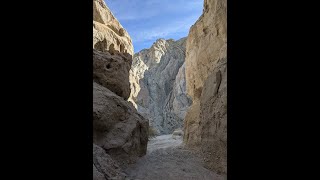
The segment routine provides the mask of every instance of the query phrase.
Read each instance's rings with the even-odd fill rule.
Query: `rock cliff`
[[[133,49],[130,37],[113,15],[106,5],[103,0],[94,0],[93,13],[94,20],[93,23],[93,88],[93,180],[120,179],[125,179],[126,175],[121,171],[129,164],[135,162],[137,158],[146,154],[148,138],[148,129],[149,125],[148,120],[138,113],[134,106],[130,102],[126,101],[130,94],[129,72],[132,62]]]
[[[186,78],[187,94],[191,97],[193,102],[189,109],[185,118],[184,131],[184,141],[188,147],[198,150],[205,157],[207,167],[220,173],[226,174],[227,148],[227,88],[226,84],[227,80],[227,55],[226,51],[227,45],[227,0],[204,0],[204,6],[203,13],[194,25],[190,29],[186,45]]]
[[[132,55],[134,51],[133,48],[132,41],[128,33],[114,16],[103,0],[93,0],[93,48],[103,52],[109,51],[107,50],[112,49],[117,50],[120,52],[126,52]]]
[[[185,68],[184,64],[185,58],[185,46],[186,38],[182,38],[181,40],[175,41],[171,39],[167,40],[162,39],[158,39],[149,49],[145,49],[135,54],[133,58],[132,69],[130,72],[131,94],[129,99],[135,106],[139,112],[149,119],[151,126],[156,129],[158,134],[165,134],[172,133],[177,128],[181,128],[183,124],[183,121],[187,108],[191,103],[186,94],[185,73]]]

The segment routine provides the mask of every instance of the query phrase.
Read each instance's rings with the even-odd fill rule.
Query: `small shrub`
[[[151,126],[150,125],[148,132],[148,136],[149,140],[153,139],[157,136],[157,132],[155,128]]]

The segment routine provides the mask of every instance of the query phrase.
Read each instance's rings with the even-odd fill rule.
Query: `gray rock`
[[[126,175],[122,172],[122,170],[119,166],[117,162],[116,162],[100,147],[94,144],[93,145],[93,180],[104,180],[113,179],[120,180],[124,180]]]
[[[93,142],[104,149],[113,159],[119,162],[121,166],[134,162],[137,158],[146,154],[148,138],[148,120],[141,116],[133,106],[131,103],[124,100],[106,88],[94,82],[93,85]]]
[[[158,134],[168,134],[173,132],[177,128],[181,128],[183,124],[183,120],[187,109],[191,102],[186,94],[185,75],[184,65],[185,57],[185,46],[186,38],[183,38],[177,41],[170,39],[169,40],[159,39],[154,43],[150,49],[145,49],[135,54],[133,59],[132,68],[130,72],[131,93],[129,99],[135,106],[140,113],[150,120],[150,125],[156,129]]]

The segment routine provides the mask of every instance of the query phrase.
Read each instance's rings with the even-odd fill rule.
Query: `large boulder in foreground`
[[[146,154],[148,138],[148,120],[141,116],[130,102],[126,101],[108,89],[94,82],[93,85],[93,142],[104,149],[108,154],[122,166],[134,162],[137,158]]]
[[[94,81],[103,86],[107,88],[119,96],[123,97],[126,101],[129,98],[131,90],[130,91],[129,73],[132,61],[132,56],[127,53],[120,53],[116,51],[112,52],[100,52],[96,50],[93,50],[93,77]]]
[[[106,154],[106,152],[100,147],[94,144],[93,145],[93,180],[102,180],[111,179],[124,180],[126,175],[121,171],[123,170],[119,167],[118,163],[113,160],[110,155]]]

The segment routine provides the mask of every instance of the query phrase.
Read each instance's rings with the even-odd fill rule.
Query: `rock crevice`
[[[156,130],[158,134],[166,134],[171,133],[176,129],[182,127],[185,114],[187,108],[191,102],[186,94],[185,75],[185,67],[184,63],[185,59],[185,46],[186,38],[175,41],[172,39],[167,40],[159,39],[154,43],[150,49],[145,49],[135,54],[133,59],[132,68],[130,72],[131,94],[129,99],[135,106],[140,113],[150,120],[150,125]]]

